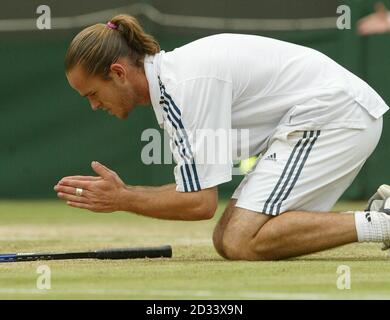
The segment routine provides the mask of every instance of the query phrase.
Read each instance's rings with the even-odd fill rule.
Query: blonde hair
[[[121,14],[113,17],[108,24],[99,23],[86,28],[79,33],[72,41],[67,51],[65,59],[65,70],[68,72],[77,65],[81,65],[88,74],[95,75],[101,75],[107,79],[111,64],[121,57],[128,57],[134,65],[141,67],[146,54],[153,55],[160,52],[160,47],[157,41],[150,35],[146,34],[136,18],[128,15]]]

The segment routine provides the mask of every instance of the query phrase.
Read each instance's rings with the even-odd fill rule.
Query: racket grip
[[[166,246],[156,247],[129,248],[108,249],[100,250],[95,251],[96,257],[98,259],[125,259],[148,258],[153,258],[168,257],[168,258],[172,257],[172,250],[171,246],[167,245]]]

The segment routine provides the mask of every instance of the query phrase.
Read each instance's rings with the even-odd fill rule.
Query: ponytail
[[[77,65],[81,65],[88,74],[95,75],[101,75],[107,79],[111,64],[121,57],[128,57],[131,63],[138,67],[142,67],[142,65],[145,55],[153,55],[160,52],[160,47],[157,41],[150,35],[144,32],[136,18],[128,15],[121,14],[113,17],[107,24],[99,23],[82,30],[72,41],[66,54],[65,61],[65,68],[67,73]]]
[[[110,22],[117,26],[117,30],[122,34],[130,48],[142,55],[148,54],[149,55],[154,55],[160,51],[160,47],[156,40],[150,35],[144,32],[137,19],[131,16],[126,15],[118,15],[112,18]]]

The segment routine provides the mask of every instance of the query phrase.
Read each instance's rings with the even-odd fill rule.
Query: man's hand
[[[121,196],[126,190],[126,186],[124,183],[116,173],[98,162],[94,161],[91,165],[93,170],[99,175],[97,176],[70,176],[62,178],[54,188],[57,193],[58,197],[66,201],[68,205],[78,208],[87,209],[96,212],[111,212],[121,210]],[[76,188],[80,188],[83,190],[81,195],[76,195]]]
[[[389,13],[383,3],[377,3],[375,6],[375,12],[359,20],[357,26],[359,35],[368,35],[389,32],[390,28]]]

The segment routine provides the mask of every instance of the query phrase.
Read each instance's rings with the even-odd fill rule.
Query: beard
[[[120,96],[118,103],[118,118],[122,119],[126,119],[131,111],[135,108],[136,104],[135,100],[133,95],[127,92],[127,93]]]

